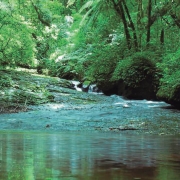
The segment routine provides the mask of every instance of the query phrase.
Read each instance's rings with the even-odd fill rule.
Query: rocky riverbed
[[[164,102],[141,100],[126,100],[119,96],[114,95],[110,96],[106,96],[97,94],[80,92],[73,89],[73,85],[71,82],[57,78],[48,77],[44,76],[34,75],[27,73],[13,72],[17,74],[11,77],[11,83],[9,87],[4,87],[1,91],[2,97],[4,101],[1,100],[1,108],[2,112],[0,116],[1,125],[0,130],[13,130],[62,131],[97,131],[121,133],[146,134],[170,135],[175,134],[180,134],[180,112]],[[9,111],[15,112],[17,113],[9,113]],[[8,103],[10,105],[5,107]]]

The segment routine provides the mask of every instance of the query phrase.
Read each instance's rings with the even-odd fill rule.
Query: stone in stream
[[[90,92],[101,93],[102,91],[98,88],[96,84],[91,84],[89,87],[88,92]]]
[[[72,83],[73,83],[75,88],[77,91],[81,91],[90,93],[94,92],[97,93],[101,93],[102,91],[98,88],[96,84],[91,84],[91,82],[89,81],[86,82],[86,80],[84,83],[77,81],[72,81]]]
[[[126,102],[124,105],[123,103],[123,108],[129,108],[130,107]]]

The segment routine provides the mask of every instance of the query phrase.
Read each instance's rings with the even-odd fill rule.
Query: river
[[[101,95],[83,93],[77,94],[73,91],[70,95],[66,92],[62,95],[57,97],[56,103],[47,104],[36,106],[31,106],[31,111],[12,114],[1,114],[0,119],[1,123],[0,130],[0,180],[75,180],[112,180],[131,180],[135,179],[150,180],[176,180],[180,179],[180,131],[179,127],[180,123],[180,111],[163,102],[142,100],[126,100],[121,97],[115,95],[108,97]]]
[[[128,135],[106,132],[89,132],[85,133],[79,132],[58,132],[54,133],[44,132],[0,132],[0,170],[1,168],[0,179],[3,180],[9,179],[16,180],[66,180],[87,180],[85,179],[98,180],[131,180],[135,179],[150,180],[178,180],[180,177],[180,142],[179,140],[180,136],[167,136],[141,135]]]

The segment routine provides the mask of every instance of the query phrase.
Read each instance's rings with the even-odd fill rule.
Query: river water
[[[105,132],[110,131],[122,133],[122,131],[137,134],[146,134],[169,135],[173,135],[180,134],[180,111],[172,108],[172,107],[164,102],[141,100],[126,100],[121,97],[114,95],[110,97],[85,93],[81,98],[81,100],[79,103],[79,96],[70,95],[71,99],[66,102],[67,97],[62,100],[62,96],[58,103],[54,103],[41,105],[32,107],[31,111],[12,114],[1,114],[0,117],[1,127],[0,125],[0,130],[26,130],[24,131],[32,130],[51,131],[55,132],[64,131],[101,131]]]
[[[180,136],[165,136],[143,135],[138,135],[134,136],[108,132],[58,132],[54,133],[46,132],[30,132],[2,131],[0,134],[0,180],[7,180],[67,180],[133,180],[137,179],[148,180],[180,180]]]
[[[56,96],[56,102],[54,103],[36,106],[32,106],[30,111],[13,114],[0,114],[0,180],[180,180],[180,111],[163,102],[142,100],[141,101],[131,100],[126,100],[121,97],[114,95],[110,97],[85,93],[64,90],[64,92]]]

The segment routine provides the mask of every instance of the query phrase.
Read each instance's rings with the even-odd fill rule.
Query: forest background
[[[94,83],[107,95],[114,94],[122,95],[128,98],[139,99],[161,99],[178,107],[180,104],[180,7],[180,0],[109,0],[9,0],[0,0],[0,66],[1,70],[10,69],[20,67],[32,69],[37,69],[38,73],[72,80],[73,79],[88,85]],[[11,77],[1,75],[0,84],[1,88],[11,85]]]

